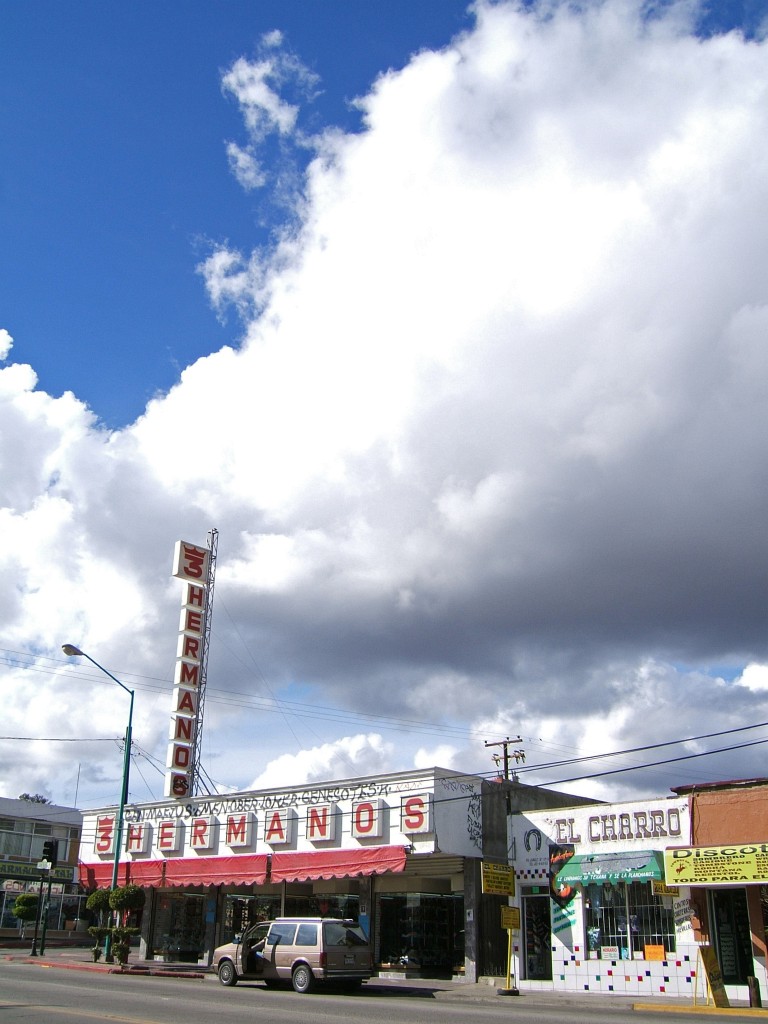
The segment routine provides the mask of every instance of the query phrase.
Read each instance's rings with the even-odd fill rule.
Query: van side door
[[[288,921],[274,921],[271,926],[267,938],[265,950],[270,965],[275,976],[283,980],[290,980],[293,961],[293,949],[297,923]]]

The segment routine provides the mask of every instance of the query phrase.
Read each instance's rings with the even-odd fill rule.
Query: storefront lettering
[[[555,827],[555,839],[558,844],[563,843],[573,844],[581,841],[581,836],[574,831],[574,818],[569,818],[565,819],[556,819],[554,823]]]
[[[226,820],[225,843],[231,847],[245,847],[250,845],[252,836],[253,826],[253,816],[249,813],[244,813],[238,816],[229,815]]]
[[[114,851],[115,831],[115,815],[97,817],[96,828],[95,852],[102,854],[110,854]]]
[[[381,835],[382,823],[382,802],[369,800],[354,804],[352,810],[352,835],[357,838]]]
[[[403,797],[401,804],[401,830],[407,834],[419,834],[431,831],[431,823],[429,819],[429,797],[425,794]]]
[[[137,825],[129,825],[127,831],[126,850],[130,853],[145,853],[147,849],[149,836],[149,827],[143,824]]]
[[[679,808],[671,807],[627,812],[590,815],[587,821],[587,841],[593,844],[605,842],[643,840],[667,837],[679,837],[682,833],[681,815]],[[581,842],[581,837],[575,826],[575,819],[556,819],[555,824],[557,841],[568,842]]]
[[[199,853],[211,850],[220,842],[230,847],[252,848],[258,837],[271,846],[290,844],[298,830],[311,842],[335,842],[342,830],[342,821],[349,815],[347,834],[357,839],[382,837],[387,826],[386,809],[396,810],[397,805],[383,799],[383,794],[399,794],[399,830],[408,835],[428,834],[433,831],[432,793],[413,793],[414,783],[363,783],[356,785],[200,800],[185,804],[177,802],[154,806],[125,806],[126,824],[153,826],[154,848],[161,853],[178,852],[185,844]],[[97,818],[94,852],[102,856],[113,854],[114,813]],[[470,786],[458,786],[470,798],[469,814],[472,826],[479,822],[479,797]],[[320,794],[345,797],[346,806],[337,801],[316,802]],[[180,742],[179,764],[184,766],[188,746]],[[136,837],[128,852],[139,854]]]
[[[313,807],[309,809],[306,826],[306,836],[311,841],[333,840],[335,832],[336,806],[327,804],[317,807]]]
[[[207,817],[193,819],[191,824],[189,844],[191,849],[209,849],[213,845],[214,835],[214,823],[212,818]]]
[[[157,832],[157,846],[159,851],[164,852],[177,852],[179,847],[181,832],[180,823],[175,821],[163,821],[158,825]]]
[[[200,686],[204,647],[206,590],[210,555],[210,549],[179,541],[175,546],[173,575],[183,581],[185,586],[180,614],[171,721],[170,740],[166,762],[165,796],[179,800],[187,798],[190,794],[195,755],[194,750],[198,708],[197,701],[192,699],[190,692]],[[187,688],[183,693],[179,693],[180,688]]]
[[[743,855],[768,854],[768,843],[752,845],[708,848],[670,848],[669,853],[673,860],[692,858],[710,859]]]

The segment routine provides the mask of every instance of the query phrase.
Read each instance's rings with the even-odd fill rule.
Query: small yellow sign
[[[515,884],[514,869],[509,865],[482,861],[482,890],[483,894],[515,896]]]
[[[665,880],[669,885],[691,885],[768,883],[768,843],[755,843],[733,844],[726,846],[700,847],[671,847],[664,850]]]
[[[520,910],[518,907],[506,906],[501,906],[501,925],[502,929],[510,930],[520,930]]]
[[[652,883],[652,890],[654,895],[659,896],[670,896],[675,897],[679,896],[680,892],[679,886],[671,886],[667,885],[663,882],[654,880]]]
[[[699,946],[699,955],[707,978],[709,989],[716,1007],[729,1007],[729,1000],[725,988],[719,963],[714,949],[708,944]]]

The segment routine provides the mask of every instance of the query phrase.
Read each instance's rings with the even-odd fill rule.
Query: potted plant
[[[31,893],[20,893],[16,897],[12,912],[20,923],[20,936],[23,940],[25,936],[25,929],[27,921],[33,921],[37,918],[38,900],[38,895]]]
[[[112,947],[115,959],[124,966],[127,961],[130,950],[131,937],[139,934],[140,929],[136,927],[127,927],[126,922],[130,913],[142,909],[145,903],[146,894],[140,886],[130,883],[122,887],[118,887],[109,893],[109,907],[117,913],[118,924],[112,930]]]

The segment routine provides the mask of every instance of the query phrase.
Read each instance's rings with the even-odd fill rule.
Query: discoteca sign
[[[664,855],[666,880],[668,884],[685,885],[696,885],[760,883],[768,883],[768,842],[748,844],[732,844],[725,846],[701,847],[671,847],[666,849]]]

